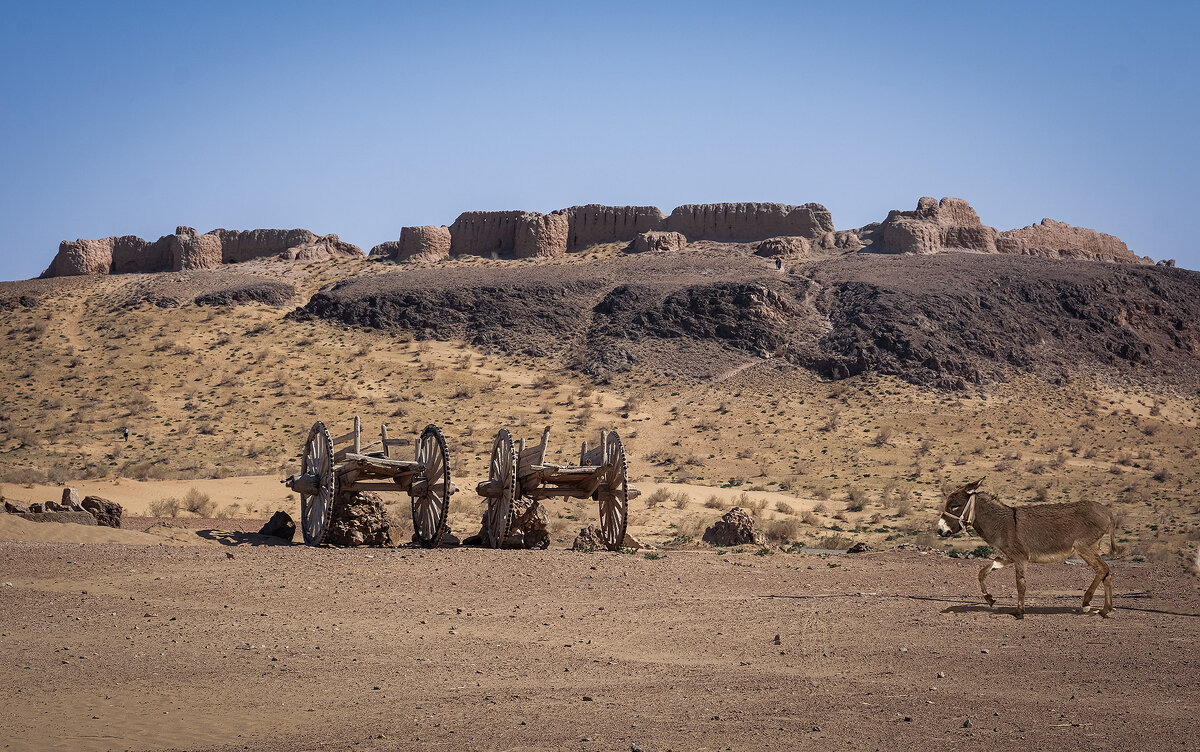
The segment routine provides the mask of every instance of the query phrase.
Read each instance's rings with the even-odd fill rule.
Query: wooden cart
[[[507,538],[513,519],[513,504],[516,499],[527,498],[540,501],[554,497],[573,498],[591,498],[599,502],[600,525],[605,546],[610,550],[619,550],[623,544],[627,526],[628,500],[639,496],[639,491],[628,484],[626,456],[623,444],[615,432],[602,431],[599,444],[590,450],[584,441],[578,466],[562,466],[544,462],[551,429],[546,427],[539,443],[527,449],[524,440],[514,443],[508,429],[501,429],[495,438],[491,455],[488,480],[479,483],[475,490],[489,502],[483,525],[485,542],[492,548],[499,548]]]
[[[313,425],[304,446],[300,472],[284,480],[284,484],[301,495],[301,523],[305,544],[321,545],[324,541],[338,495],[367,491],[408,493],[411,498],[413,524],[417,541],[425,548],[436,547],[446,530],[450,496],[456,490],[451,481],[445,440],[439,428],[430,424],[424,429],[416,443],[414,461],[391,458],[391,448],[407,444],[408,440],[389,438],[387,424],[381,426],[381,440],[366,446],[361,445],[361,421],[355,416],[353,431],[341,436],[331,437],[325,425],[319,421]],[[336,445],[349,443],[341,449],[335,449]]]

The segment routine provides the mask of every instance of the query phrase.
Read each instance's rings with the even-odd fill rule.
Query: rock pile
[[[582,528],[572,544],[572,550],[581,551],[589,551],[606,550],[603,533],[597,525],[589,525]]]
[[[1,498],[0,502],[5,513],[17,515],[30,521],[72,523],[94,526],[98,525],[116,528],[121,528],[122,507],[118,504],[95,496],[88,496],[80,500],[78,492],[72,488],[64,488],[60,501],[34,502],[25,507]]]
[[[749,512],[739,507],[734,507],[723,515],[721,519],[705,530],[702,537],[703,541],[713,545],[724,546],[729,546],[749,544],[762,544],[764,540],[763,534],[755,528],[755,520]]]
[[[327,544],[346,547],[365,546],[383,546],[391,544],[390,527],[387,517],[386,507],[381,496],[375,493],[363,492],[357,493],[339,492],[334,500],[332,516],[325,540]]]

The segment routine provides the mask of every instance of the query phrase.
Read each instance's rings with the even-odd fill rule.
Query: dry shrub
[[[814,526],[819,526],[821,523],[819,519],[812,510],[807,510],[802,514],[801,520],[804,524]]]
[[[759,497],[751,497],[748,493],[744,492],[739,496],[738,505],[757,514],[761,513],[765,510],[766,504],[766,499]]]
[[[669,501],[671,497],[671,492],[664,487],[659,487],[645,499],[647,507],[651,509],[662,503]]]
[[[828,488],[824,486],[817,486],[812,489],[812,496],[817,499],[824,500],[829,499],[831,494]]]
[[[822,514],[827,513],[828,509],[827,505],[823,503],[819,503],[813,507],[813,511],[818,514]]]
[[[836,431],[841,422],[841,416],[840,411],[836,410],[829,414],[824,423],[822,423],[818,428],[819,432],[830,433]]]
[[[150,502],[149,509],[150,515],[156,517],[176,517],[182,508],[181,502],[173,497],[168,497]]]
[[[793,518],[771,520],[765,527],[764,532],[769,541],[786,542],[798,539],[800,527],[799,521]]]
[[[723,498],[716,494],[712,494],[704,501],[704,507],[711,509],[722,509],[725,505]]]
[[[241,505],[237,503],[232,503],[215,513],[215,517],[218,519],[228,519],[236,517],[241,507]]]
[[[862,512],[867,502],[867,494],[862,490],[857,488],[853,488],[848,492],[847,507],[847,511],[856,512]]]
[[[679,491],[672,496],[672,502],[675,508],[680,510],[685,509],[690,501],[690,495],[684,491]]]
[[[900,517],[905,517],[912,513],[913,505],[912,493],[910,489],[904,488],[899,491],[897,495],[896,514]]]
[[[217,504],[211,500],[210,496],[202,492],[195,488],[191,488],[186,494],[183,500],[183,508],[199,517],[208,518],[213,516],[217,508]]]
[[[31,486],[35,484],[44,482],[46,479],[46,474],[42,471],[32,468],[15,468],[4,473],[3,478],[5,482],[27,486]]]
[[[846,550],[854,543],[850,538],[839,533],[834,533],[823,537],[819,540],[816,547],[821,549],[834,550]]]
[[[893,429],[889,427],[884,427],[876,434],[872,441],[872,446],[879,447],[889,444],[893,433]]]
[[[682,520],[676,524],[676,531],[678,535],[690,537],[699,540],[705,529],[711,524],[708,520],[699,515],[692,515]]]
[[[777,511],[783,514],[792,515],[795,513],[795,509],[791,505],[784,501],[778,501],[775,506]]]

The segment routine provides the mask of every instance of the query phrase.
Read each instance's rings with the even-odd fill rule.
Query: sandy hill
[[[842,546],[849,539],[929,542],[931,511],[946,487],[983,474],[1003,497],[1020,500],[1092,497],[1117,506],[1125,536],[1143,557],[1177,550],[1199,537],[1196,503],[1198,273],[1172,268],[963,253],[921,257],[860,254],[787,264],[782,271],[747,244],[699,242],[678,253],[626,254],[614,243],[564,257],[511,261],[459,257],[420,266],[357,258],[290,262],[259,260],[201,271],[46,279],[0,285],[0,323],[6,335],[0,370],[0,475],[7,497],[30,501],[68,482],[117,499],[137,484],[135,510],[201,482],[222,510],[249,516],[295,505],[295,498],[269,480],[292,471],[307,428],[319,418],[343,432],[357,413],[370,433],[386,421],[394,435],[415,435],[427,422],[446,432],[460,486],[452,519],[456,532],[474,532],[481,506],[470,489],[484,473],[492,435],[502,425],[530,438],[552,425],[552,448],[567,456],[604,426],[625,437],[638,483],[651,490],[633,505],[632,529],[657,541],[684,541],[734,502],[752,508],[776,539]],[[553,506],[560,541],[595,510],[563,502]]]

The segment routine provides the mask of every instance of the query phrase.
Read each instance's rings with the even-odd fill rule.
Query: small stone
[[[583,696],[581,701],[593,701],[593,698],[590,696]]]
[[[777,646],[781,645],[781,639],[780,634],[776,634],[773,640],[773,644]]]
[[[937,674],[937,678],[942,679],[946,678],[946,673],[944,672],[938,672]]]
[[[973,724],[970,718],[966,718],[968,719],[965,719],[962,725],[963,728],[969,728],[973,726]]]

